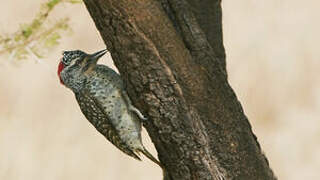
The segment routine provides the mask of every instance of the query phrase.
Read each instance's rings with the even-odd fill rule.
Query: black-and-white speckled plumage
[[[81,51],[66,51],[61,61],[65,66],[61,72],[60,77],[64,85],[69,88],[74,92],[81,110],[85,116],[93,126],[113,144],[122,151],[130,156],[140,160],[138,153],[141,152],[147,156],[150,159],[161,166],[160,164],[144,147],[141,140],[141,123],[139,117],[143,118],[142,114],[132,105],[128,96],[124,89],[123,83],[120,75],[110,68],[104,65],[97,65],[96,62],[92,63],[91,55],[89,55]]]
[[[127,154],[137,159],[140,159],[133,150],[143,150],[144,148],[141,142],[141,123],[137,116],[132,112],[129,109],[127,102],[125,102],[124,93],[122,82],[118,74],[108,67],[99,64],[88,77],[85,86],[80,91],[75,93],[78,102],[83,113],[86,117],[95,127],[103,135],[112,143],[121,150]]]

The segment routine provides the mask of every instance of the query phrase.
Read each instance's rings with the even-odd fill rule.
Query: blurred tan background
[[[320,86],[319,82],[320,54],[319,48],[320,36],[320,1],[281,0],[259,1],[254,0],[240,1],[223,0],[224,20],[224,40],[226,48],[229,79],[240,100],[276,175],[283,180],[320,179]],[[91,52],[102,49],[104,45],[84,5],[63,5],[54,10],[53,19],[57,17],[70,16],[74,33],[66,35],[61,41],[61,45],[53,50],[41,63],[31,59],[17,63],[7,61],[5,56],[0,56],[0,180],[60,180],[69,179],[86,180],[90,179],[101,180],[114,180],[138,179],[140,180],[161,179],[161,170],[149,161],[139,162],[123,154],[103,138],[87,121],[81,113],[72,92],[60,85],[56,73],[56,69],[62,50],[81,49]],[[31,21],[43,0],[24,1],[20,0],[4,1],[0,7],[0,33],[9,33],[15,31],[21,23]],[[157,154],[145,133],[144,141],[152,153]],[[101,62],[112,66],[111,58],[106,56]]]

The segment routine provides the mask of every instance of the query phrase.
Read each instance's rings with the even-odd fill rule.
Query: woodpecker
[[[73,51],[64,51],[63,56],[58,67],[58,74],[61,84],[62,84],[73,91],[82,112],[90,123],[108,140],[120,150],[130,156],[138,160],[141,160],[139,154],[140,152],[152,161],[159,165],[163,169],[159,161],[150,154],[142,144],[141,135],[141,120],[147,120],[138,109],[133,106],[127,93],[124,88],[123,82],[119,74],[107,66],[96,63],[108,50],[102,50],[92,54],[88,54],[79,50],[75,50]]]

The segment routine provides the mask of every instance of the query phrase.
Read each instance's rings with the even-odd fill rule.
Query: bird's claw
[[[143,115],[137,108],[132,105],[130,107],[129,105],[129,110],[133,112],[143,121],[145,121],[149,119]]]

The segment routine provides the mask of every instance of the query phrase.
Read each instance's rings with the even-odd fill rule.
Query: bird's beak
[[[97,62],[99,59],[100,58],[105,54],[106,54],[107,50],[108,49],[104,49],[104,50],[99,51],[95,53],[89,55],[88,58],[87,57],[84,61],[84,66],[83,71],[89,71],[91,70],[96,66]]]
[[[99,58],[100,58],[105,54],[107,54],[105,53],[109,51],[106,49],[103,50],[99,51],[90,55],[92,57],[90,59],[96,62],[97,62]]]

